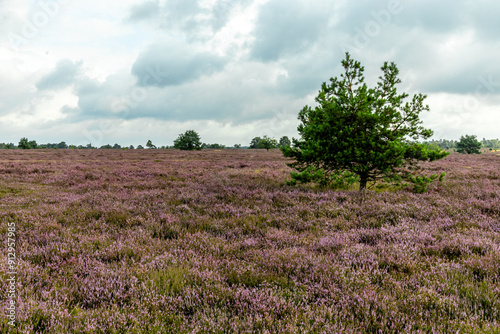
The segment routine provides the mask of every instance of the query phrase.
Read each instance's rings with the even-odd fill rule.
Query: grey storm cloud
[[[158,86],[158,87],[178,85],[198,79],[203,76],[209,76],[223,69],[228,60],[210,52],[200,52],[191,47],[182,43],[173,42],[173,43],[156,44],[149,47],[141,54],[132,66],[132,73],[137,79],[138,85],[143,86]]]
[[[463,9],[447,10],[449,4],[433,5],[437,12],[424,16],[420,5],[404,0],[392,4],[363,1],[354,5],[345,3],[333,6],[326,1],[319,1],[312,5],[303,1],[286,2],[282,0],[270,0],[260,7],[253,33],[254,43],[244,45],[249,55],[235,63],[230,57],[222,57],[214,53],[197,49],[192,41],[169,39],[151,44],[141,52],[131,67],[131,73],[136,82],[130,86],[118,88],[119,82],[123,80],[110,77],[103,83],[87,81],[78,88],[80,117],[117,117],[129,119],[145,117],[156,119],[183,121],[201,119],[249,121],[267,117],[271,111],[279,109],[275,104],[268,109],[258,101],[286,100],[295,101],[316,93],[322,83],[343,72],[339,62],[344,56],[341,45],[352,43],[358,30],[364,30],[367,23],[383,19],[384,12],[391,12],[389,21],[376,36],[370,37],[372,43],[354,51],[354,57],[367,67],[367,79],[377,80],[383,61],[394,61],[402,71],[401,75],[411,79],[409,87],[426,93],[439,92],[468,93],[476,88],[477,70],[486,71],[480,60],[464,60],[462,54],[449,61],[450,66],[432,66],[442,61],[436,50],[445,31],[455,32],[461,25],[447,19]],[[195,1],[148,1],[131,8],[130,21],[158,19],[165,25],[195,35],[205,28],[196,17],[205,10]],[[140,88],[147,88],[147,96],[126,112],[117,113],[109,110],[113,100]],[[273,81],[264,69],[254,81],[247,80],[249,73],[255,73],[255,64],[261,64],[261,70],[274,61],[285,71]],[[456,65],[463,60],[470,65],[462,68]],[[442,28],[438,25],[441,17],[445,17]],[[228,63],[233,73],[226,71]],[[173,19],[166,23],[168,15]]]
[[[253,59],[264,61],[274,61],[286,56],[290,56],[307,51],[327,29],[329,20],[333,15],[332,6],[322,0],[314,3],[302,1],[271,0],[262,7],[258,15],[257,24],[254,34],[255,40],[251,54]]]
[[[102,118],[126,118],[126,113],[120,112],[118,106],[123,102],[123,97],[129,95],[133,85],[133,79],[127,71],[123,70],[109,76],[102,82],[88,77],[82,78],[75,86],[75,93],[78,97],[78,103],[77,107],[69,107],[65,106],[62,110],[67,116],[69,121],[78,121],[87,119]]]
[[[207,25],[208,18],[199,16],[205,11],[198,5],[198,0],[174,0],[165,2],[161,4],[157,0],[143,3],[132,7],[130,13],[130,21],[144,21],[152,23],[157,27],[163,30],[167,30],[176,29],[189,36],[196,35],[201,28]]]
[[[238,6],[246,6],[252,3],[252,0],[217,0],[212,6],[200,6],[200,0],[172,0],[160,3],[160,0],[151,0],[131,7],[128,19],[129,22],[149,22],[155,25],[162,30],[176,30],[181,32],[186,35],[189,40],[205,40],[225,26],[230,18],[230,13]],[[209,29],[212,33],[206,33]]]
[[[426,93],[443,93],[485,95],[500,94],[500,78],[492,73],[500,73],[500,65],[491,66],[493,59],[487,62],[488,54],[475,59],[463,59],[461,63],[460,59],[456,59],[460,57],[460,52],[453,56],[448,58],[449,63],[444,63],[434,67],[430,72],[416,76],[413,84]],[[455,65],[462,63],[462,66]]]
[[[135,119],[146,118],[171,121],[212,120],[230,122],[234,124],[271,118],[277,111],[281,111],[285,102],[289,100],[289,96],[283,95],[277,96],[273,90],[274,83],[268,77],[268,68],[257,63],[251,63],[241,66],[229,72],[222,72],[212,77],[205,76],[187,85],[147,86],[141,86],[130,73],[122,72],[108,77],[102,82],[88,78],[80,81],[75,90],[78,97],[78,108],[65,107],[61,110],[66,116],[66,122],[72,122],[101,118],[126,119]]]
[[[427,0],[418,1],[406,0],[399,0],[400,4],[403,9],[400,14],[395,16],[394,19],[400,27],[405,27],[414,29],[418,29],[427,34],[438,34],[463,33],[468,30],[473,30],[478,37],[494,38],[498,42],[498,32],[500,29],[500,22],[498,19],[498,13],[500,10],[500,2],[484,0],[476,1],[461,1],[445,0],[441,1]]]
[[[136,21],[146,20],[156,16],[160,10],[160,5],[158,0],[154,1],[149,1],[136,5],[132,6],[130,10],[129,20],[133,22]]]
[[[283,75],[278,77],[275,88],[277,93],[284,94],[288,94],[297,98],[300,98],[318,91],[322,83],[328,81],[331,77],[336,76],[341,73],[341,67],[340,60],[344,55],[334,49],[334,50],[327,53],[322,53],[323,57],[318,59],[319,50],[313,50],[309,53],[299,57],[285,60],[282,65],[287,71],[287,76]]]
[[[31,109],[37,98],[36,92],[33,92],[32,85],[30,81],[23,77],[23,73],[14,67],[6,71],[1,71],[0,80],[0,116],[4,116],[14,112],[18,114],[21,113],[25,113]],[[24,105],[19,101],[29,101],[31,105]]]
[[[339,9],[341,13],[335,31],[348,31],[359,30],[364,31],[375,28],[369,24],[372,22],[380,24],[383,31],[398,27],[399,28],[419,29],[428,33],[449,33],[468,23],[465,19],[464,11],[468,10],[465,2],[448,0],[439,1],[427,0],[416,1],[410,0],[395,0],[381,1],[359,0],[354,3],[344,3]],[[402,30],[400,34],[404,35],[406,31]]]
[[[409,88],[427,93],[474,94],[481,78],[491,73],[500,73],[500,63],[494,59],[498,57],[498,38],[494,41],[489,41],[487,36],[493,35],[500,30],[500,21],[493,18],[492,12],[498,12],[500,5],[489,1],[474,3],[467,1],[432,1],[392,0],[384,2],[377,2],[366,0],[361,0],[354,3],[344,3],[339,9],[341,13],[333,28],[334,33],[328,35],[329,42],[327,48],[348,51],[367,68],[367,76],[377,77],[379,68],[384,61],[394,61],[400,69],[404,82]]]
[[[64,88],[73,84],[79,77],[81,73],[82,62],[74,62],[68,59],[59,61],[53,71],[49,73],[40,79],[36,84],[37,90],[54,90]]]

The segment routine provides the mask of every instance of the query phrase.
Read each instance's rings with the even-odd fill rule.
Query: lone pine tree
[[[301,139],[294,139],[292,147],[281,147],[284,156],[296,160],[288,165],[298,171],[292,173],[292,185],[297,181],[306,182],[314,181],[324,184],[346,181],[350,183],[359,182],[361,191],[365,189],[369,182],[380,180],[391,181],[400,180],[405,176],[410,176],[406,167],[413,166],[420,161],[441,159],[450,153],[440,150],[431,150],[416,140],[420,138],[426,139],[432,136],[432,130],[423,127],[419,118],[421,112],[430,108],[423,104],[426,96],[421,94],[414,95],[410,101],[406,101],[408,94],[398,93],[396,87],[401,81],[398,77],[399,70],[394,63],[385,62],[381,68],[382,73],[375,88],[368,88],[363,74],[364,69],[359,62],[355,61],[346,52],[346,58],[341,62],[345,71],[339,78],[331,78],[329,84],[323,83],[316,99],[317,105],[314,109],[307,105],[298,113],[300,122],[298,129]]]

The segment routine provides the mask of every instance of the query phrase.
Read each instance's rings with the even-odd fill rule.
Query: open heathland
[[[290,171],[280,150],[237,150],[187,152],[171,150],[0,150],[0,228],[2,237],[0,298],[5,302],[8,294],[7,240],[8,224],[15,224],[17,235],[17,327],[9,327],[5,303],[1,303],[0,330],[4,333],[296,333],[423,332],[500,333],[500,155],[496,153],[473,155],[452,154],[440,161],[422,164],[424,172],[447,173],[444,182],[435,182],[425,194],[416,194],[404,187],[368,190],[361,207],[359,193],[355,191],[336,191],[308,186],[286,186]]]

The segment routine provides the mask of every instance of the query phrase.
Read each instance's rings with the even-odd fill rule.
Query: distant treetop
[[[174,148],[182,150],[201,150],[202,148],[202,143],[199,135],[196,131],[192,130],[188,130],[184,133],[179,135],[178,137],[174,142]]]

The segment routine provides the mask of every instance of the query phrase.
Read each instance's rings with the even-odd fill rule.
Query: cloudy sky
[[[500,20],[500,2],[492,0],[465,1],[433,0],[344,1],[340,0],[95,0],[0,0],[0,142],[17,142],[25,136],[40,143],[64,141],[75,144],[145,144],[149,138],[157,145],[170,145],[179,134],[191,128],[199,132],[203,142],[248,145],[252,137],[266,135],[278,138],[284,135],[297,137],[298,113],[305,104],[315,106],[314,100],[321,83],[341,74],[340,62],[347,51],[364,66],[368,84],[375,84],[384,61],[394,61],[400,70],[400,91],[427,94],[430,111],[423,114],[424,125],[434,130],[436,138],[458,139],[462,134],[475,134],[480,138],[498,138],[500,119]]]

